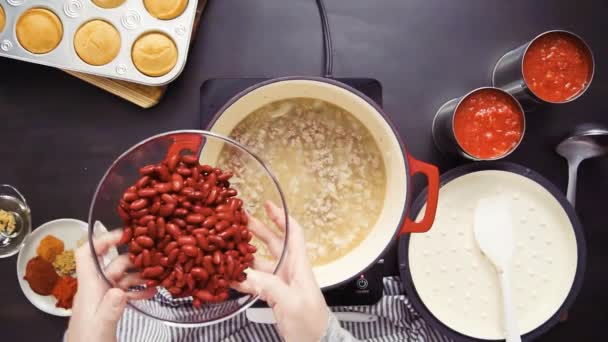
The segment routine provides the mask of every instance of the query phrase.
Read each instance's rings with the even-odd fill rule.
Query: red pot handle
[[[407,157],[410,168],[410,177],[412,177],[416,174],[420,173],[426,176],[428,184],[427,200],[425,214],[420,222],[415,222],[407,216],[399,232],[399,236],[411,232],[420,233],[427,232],[433,225],[437,209],[439,190],[439,173],[438,168],[433,165],[419,161],[408,155]]]
[[[179,153],[183,150],[191,150],[194,154],[198,153],[200,148],[203,141],[203,135],[196,133],[179,133],[172,136],[173,142],[169,148],[165,160],[167,160],[172,156]]]

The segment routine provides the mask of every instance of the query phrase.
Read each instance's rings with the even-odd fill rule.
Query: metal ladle
[[[581,162],[588,159],[608,154],[608,129],[600,125],[592,125],[588,124],[580,127],[570,136],[557,145],[556,152],[568,161],[569,171],[569,176],[567,192],[567,199],[574,207],[576,198],[576,189],[578,168]]]

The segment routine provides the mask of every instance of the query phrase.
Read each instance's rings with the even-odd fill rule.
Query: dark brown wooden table
[[[35,227],[49,220],[64,217],[86,219],[90,199],[100,177],[115,157],[131,145],[155,133],[174,129],[199,127],[203,124],[199,118],[199,88],[204,80],[215,77],[320,75],[322,63],[320,27],[317,10],[313,0],[211,0],[202,20],[200,35],[192,50],[184,73],[170,88],[164,100],[155,108],[143,110],[54,69],[4,59],[0,59],[0,114],[3,130],[0,140],[0,182],[14,185],[24,192],[30,203]],[[493,64],[503,53],[542,31],[554,28],[570,29],[584,37],[593,48],[597,63],[596,76],[587,94],[572,104],[542,110],[528,116],[528,132],[522,147],[508,159],[536,170],[564,189],[567,178],[566,163],[553,152],[554,147],[573,125],[591,120],[608,125],[608,19],[608,2],[593,0],[522,0],[500,1],[476,0],[326,0],[334,39],[336,76],[375,77],[383,83],[385,108],[393,117],[413,155],[438,165],[444,171],[463,162],[443,157],[433,147],[430,132],[431,122],[438,105],[475,87],[489,84]],[[607,271],[608,257],[608,230],[606,226],[608,195],[608,158],[586,161],[580,169],[578,211],[585,227],[589,250],[586,281],[568,320],[543,337],[541,341],[605,341],[608,318]],[[0,260],[0,322],[2,341],[51,341],[60,339],[68,321],[47,315],[28,304],[17,283],[14,257]],[[416,183],[416,192],[424,184]]]

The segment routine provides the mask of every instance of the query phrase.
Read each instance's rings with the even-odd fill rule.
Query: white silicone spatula
[[[489,197],[480,199],[475,210],[474,227],[474,233],[476,241],[484,255],[493,263],[497,271],[501,284],[503,299],[504,321],[507,342],[521,342],[514,306],[511,294],[511,261],[513,253],[513,233],[510,203],[504,198],[500,197]]]

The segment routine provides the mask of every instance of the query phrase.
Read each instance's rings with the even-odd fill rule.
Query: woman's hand
[[[301,226],[293,219],[289,217],[289,233],[286,257],[277,274],[272,274],[275,264],[259,257],[255,259],[253,269],[247,270],[247,280],[242,283],[236,283],[232,286],[239,291],[258,296],[272,308],[278,327],[279,332],[286,341],[319,341],[326,331],[329,312],[325,301],[314,276],[311,265],[308,259],[305,240]],[[278,259],[282,253],[284,239],[273,231],[264,226],[260,221],[250,216],[249,230],[259,239],[265,243],[273,256]],[[285,215],[283,210],[270,203],[266,203],[265,208],[269,217],[281,230],[285,231]]]
[[[122,236],[122,231],[113,231],[94,239],[95,250],[99,255],[93,256],[88,243],[78,248],[75,254],[77,268],[78,290],[75,296],[71,319],[68,326],[67,337],[67,342],[107,342],[116,341],[116,334],[117,324],[125,309],[128,299],[135,299],[148,298],[154,294],[154,289],[128,294],[123,290],[131,286],[143,283],[142,279],[133,274],[129,275],[125,271],[132,266],[127,255],[122,255],[113,260],[105,269],[106,277],[119,288],[111,288],[98,272],[93,258],[102,256],[118,243]]]

